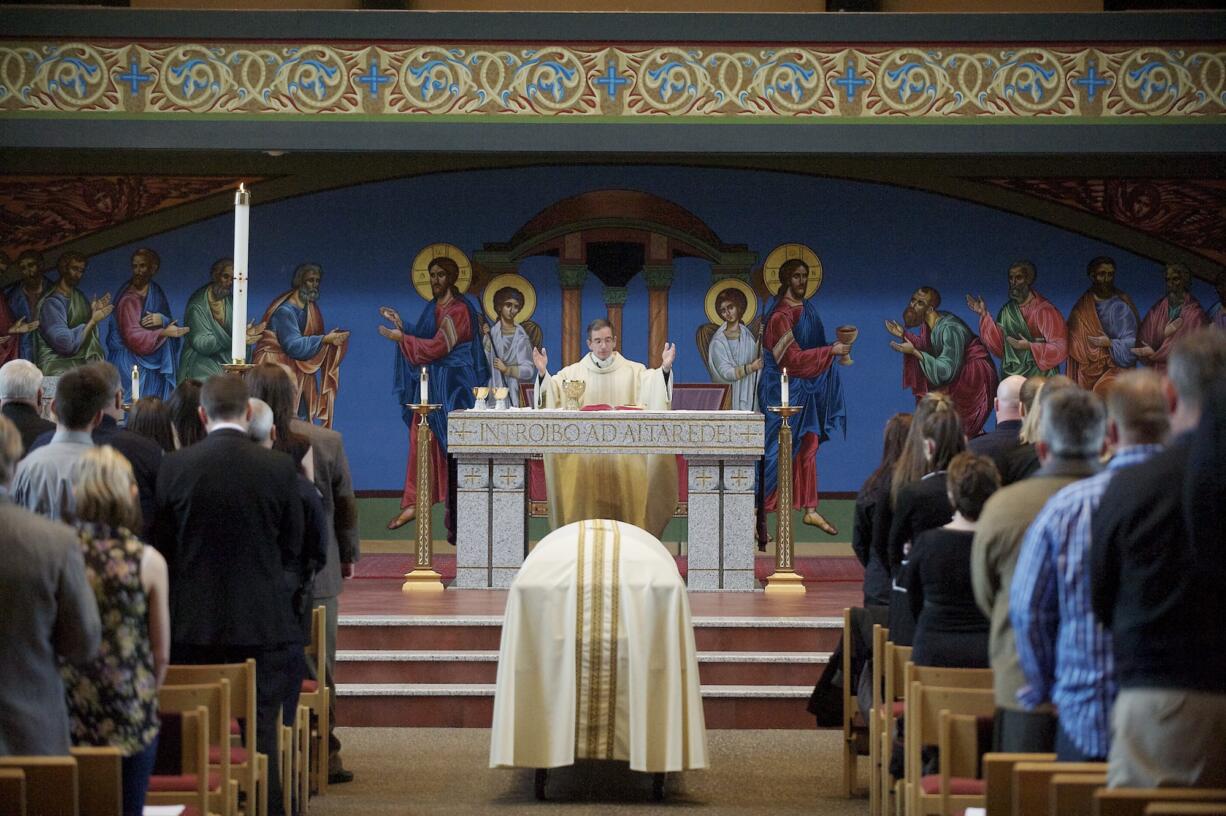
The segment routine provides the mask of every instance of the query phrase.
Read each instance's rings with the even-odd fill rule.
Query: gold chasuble
[[[573,764],[576,759],[626,760],[634,771],[673,772],[706,767],[706,736],[691,616],[686,589],[671,555],[655,538],[639,529],[611,520],[589,520],[565,526],[542,539],[527,557],[510,588],[502,631],[491,736],[490,767],[554,768]]]
[[[677,503],[677,473],[675,455],[611,455],[559,454],[544,456],[551,525],[555,529],[579,520],[598,518],[616,519],[639,527],[659,538],[672,517]],[[637,405],[649,410],[668,410],[671,406],[671,375],[667,384],[661,369],[649,369],[614,352],[604,364],[589,353],[583,359],[551,376],[547,374],[538,387],[538,407],[561,408],[565,403],[561,383],[566,380],[583,380],[586,384],[581,405]]]

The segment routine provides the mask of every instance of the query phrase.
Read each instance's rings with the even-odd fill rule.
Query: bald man
[[[994,429],[969,441],[968,446],[972,452],[991,458],[1003,475],[1006,461],[1011,452],[1021,446],[1018,436],[1022,425],[1022,408],[1020,396],[1021,389],[1027,378],[1020,375],[1011,375],[1003,379],[998,385],[994,405],[996,420]]]

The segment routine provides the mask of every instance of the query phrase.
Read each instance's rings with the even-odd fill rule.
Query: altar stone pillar
[[[559,265],[558,272],[559,282],[562,288],[562,367],[567,366],[579,361],[583,355],[581,315],[582,288],[588,274],[588,270],[585,264],[574,264],[564,263]]]
[[[457,458],[457,569],[454,587],[468,589],[507,588],[522,565],[527,550],[527,503],[525,487],[525,462],[522,458],[486,457],[463,455]]]
[[[674,279],[674,271],[671,264],[645,264],[643,271],[644,278],[648,288],[648,368],[657,368],[661,365],[663,345],[668,339],[669,320],[668,313],[669,290]]]
[[[707,456],[687,456],[688,478],[688,512],[687,587],[695,591],[754,591],[757,587],[754,574],[755,483],[756,461],[752,459],[718,459]]]

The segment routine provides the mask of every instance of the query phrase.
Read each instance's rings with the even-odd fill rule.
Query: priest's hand
[[[987,308],[985,302],[981,296],[974,296],[967,294],[966,298],[967,306],[976,314],[981,317],[987,316]]]
[[[1107,349],[1105,348],[1110,348],[1111,344],[1110,338],[1106,336],[1092,336],[1088,338],[1088,342],[1092,347]]]
[[[1179,317],[1167,323],[1163,332],[1164,338],[1169,337],[1176,333],[1183,326],[1183,318]]]
[[[1147,346],[1140,346],[1131,349],[1132,353],[1141,360],[1151,360],[1155,355],[1155,351]]]
[[[160,328],[166,324],[166,317],[158,313],[151,313],[140,319],[140,325],[146,329],[155,329]]]
[[[384,306],[379,308],[379,315],[394,325],[397,330],[403,331],[403,324],[401,319],[397,312],[391,307]]]
[[[546,349],[543,347],[539,348],[534,348],[532,353],[533,357],[533,363],[537,371],[539,376],[543,377],[547,375],[547,371],[548,361]]]
[[[189,333],[191,327],[183,326],[177,326],[175,321],[172,321],[160,331],[163,337],[172,338],[179,338]]]
[[[661,359],[661,370],[665,373],[670,372],[676,356],[676,348],[675,344],[666,342],[663,349]]]
[[[918,353],[913,344],[908,341],[901,342],[903,343],[890,342],[890,345],[894,350],[906,355],[918,356]]]
[[[904,329],[897,321],[891,320],[885,320],[885,327],[888,332],[896,337],[901,338],[904,333]]]
[[[1030,350],[1031,345],[1030,341],[1009,336],[1005,338],[1008,343],[1014,350],[1021,351]]]

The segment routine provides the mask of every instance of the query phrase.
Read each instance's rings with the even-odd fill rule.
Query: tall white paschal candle
[[[131,372],[131,401],[134,405],[140,398],[140,377],[138,365],[133,365]]]
[[[242,183],[235,196],[235,220],[233,254],[232,342],[231,358],[233,362],[246,363],[246,338],[248,283],[248,258],[250,194]]]
[[[429,382],[429,378],[428,369],[423,366],[421,371],[420,384],[420,404],[423,405],[429,404],[428,386]]]
[[[789,406],[789,384],[787,371],[785,367],[782,371],[781,380],[781,406]]]

